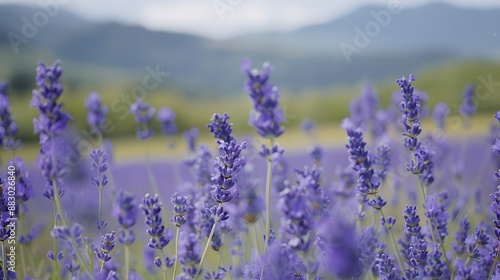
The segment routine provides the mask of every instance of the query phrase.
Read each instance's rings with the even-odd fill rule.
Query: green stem
[[[271,219],[271,193],[272,171],[272,159],[270,158],[268,159],[267,170],[266,191],[266,235],[264,241],[264,255],[267,251],[267,249],[269,242],[270,235]],[[273,138],[270,139],[271,143],[271,150],[273,146]]]
[[[439,236],[436,237],[432,220],[426,217],[426,220],[430,229],[431,233],[431,237],[434,244],[437,244],[436,240],[438,240],[440,245],[441,250],[446,262],[448,268],[451,273],[454,274],[454,271],[448,258],[444,246],[443,242]],[[425,188],[417,174],[417,179],[419,183],[419,187],[422,198],[424,205],[427,205],[426,195],[425,190]],[[416,161],[416,157],[414,152],[412,152],[412,158],[415,163]]]
[[[159,190],[158,185],[153,172],[152,170],[150,158],[149,153],[149,145],[146,145],[146,166],[148,175],[153,192],[159,195],[161,202],[161,195],[159,192]]]
[[[129,244],[125,245],[125,280],[127,280],[129,279],[130,263],[130,255]]]
[[[252,237],[252,241],[254,242],[255,247],[259,253],[261,252],[258,240],[257,227],[256,223],[253,223],[251,226],[253,230],[253,234],[251,234],[253,238]]]
[[[497,264],[499,260],[498,260],[500,253],[500,243],[497,248],[497,253],[493,264],[491,268],[489,273],[488,280],[490,280],[495,270],[496,266],[496,264]]]
[[[206,244],[204,250],[199,264],[197,273],[195,278],[193,279],[196,280],[198,276],[199,276],[205,259],[208,249],[210,245],[211,240],[215,232],[215,229],[217,225],[218,221],[218,219],[216,218],[213,225],[210,233]],[[217,210],[218,210],[222,207],[222,203],[219,203],[218,206]]]
[[[54,253],[56,257],[56,258],[53,262],[53,266],[54,266],[53,270],[52,279],[57,279],[57,274],[59,269],[58,266],[58,262],[57,258],[58,252],[58,243],[57,238],[55,238],[53,239],[54,243],[53,245],[54,247]],[[53,216],[54,214],[54,229],[58,224],[57,213],[57,209],[58,208],[54,207]]]
[[[34,261],[33,254],[28,254],[30,263],[33,273],[34,278],[37,279],[39,278],[39,273]],[[45,261],[45,258],[44,259]]]
[[[271,218],[271,193],[272,171],[272,159],[270,156],[268,159],[266,181],[266,224],[264,244],[264,254],[266,254],[270,236]],[[262,279],[264,271],[264,267],[263,265],[261,272],[260,280],[261,279]],[[271,150],[273,147],[273,138],[270,138]]]
[[[404,267],[397,245],[392,229],[392,227],[390,228],[388,228],[388,233],[389,231],[390,238],[394,247],[398,263],[401,269],[401,271],[404,275]],[[386,217],[382,209],[379,209],[379,211],[381,215],[385,220]]]
[[[64,227],[68,228],[68,224],[62,210],[61,201],[60,203],[59,193],[56,181],[57,180],[53,179],[52,182],[54,194],[54,200],[55,207],[54,207],[57,212],[55,218],[57,223],[57,213],[61,214],[59,216]],[[87,265],[73,240],[70,237],[69,242],[77,257],[87,274],[92,277],[92,273],[89,270]],[[57,254],[57,251],[54,253]]]
[[[99,234],[99,238],[101,237],[102,233],[102,200],[103,200],[102,191],[103,188],[100,186],[98,187],[99,193],[99,222],[98,220],[99,226],[98,230]]]
[[[176,274],[177,274],[178,256],[179,237],[180,228],[178,227],[176,227],[175,248],[175,260],[174,265],[173,278],[171,279],[175,279]]]
[[[467,267],[471,260],[472,260],[471,255],[469,255],[466,260],[464,266]],[[472,252],[470,253],[474,253],[477,249],[479,245],[477,242],[474,247]]]
[[[167,268],[166,264],[167,266],[166,262],[164,268],[162,264],[162,268],[164,277],[164,280],[167,280]],[[162,259],[162,263],[166,261],[165,255],[162,248],[161,250],[160,248],[160,251]]]

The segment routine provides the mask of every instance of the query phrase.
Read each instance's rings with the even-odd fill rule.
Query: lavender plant
[[[488,214],[477,201],[459,194],[469,175],[464,164],[458,185],[449,164],[451,159],[441,147],[453,152],[453,139],[442,145],[434,136],[427,136],[420,122],[427,113],[426,102],[433,97],[413,88],[414,76],[397,80],[400,90],[396,97],[401,115],[397,124],[390,108],[384,108],[374,89],[365,86],[360,97],[352,101],[350,118],[341,124],[347,133],[348,165],[339,164],[336,170],[330,164],[343,154],[315,145],[304,152],[306,164],[298,166],[274,141],[284,133],[285,117],[280,108],[278,89],[269,83],[270,65],[265,63],[262,70],[250,69],[250,61],[244,61],[242,68],[247,77],[244,88],[253,104],[248,123],[255,128],[258,135],[271,143],[254,150],[252,139],[243,141],[234,135],[228,114],[214,114],[206,128],[216,140],[217,150],[213,153],[210,145],[197,143],[200,132],[196,127],[184,133],[190,155],[183,163],[186,170],[181,184],[162,178],[158,181],[151,171],[148,175],[151,182],[161,182],[162,194],[169,192],[172,214],[167,214],[157,186],[154,195],[145,194],[144,186],[117,186],[109,198],[103,189],[109,185],[109,157],[102,147],[90,152],[90,183],[98,188],[86,188],[84,192],[99,198],[94,205],[98,212],[97,229],[80,225],[64,195],[73,192],[78,184],[65,178],[68,166],[61,144],[71,119],[60,101],[63,89],[60,79],[63,72],[58,62],[51,66],[40,64],[37,70],[37,89],[33,93],[32,106],[38,109],[39,115],[34,121],[34,131],[39,135],[41,150],[36,165],[41,171],[43,183],[28,174],[29,166],[17,156],[6,163],[14,168],[0,183],[2,189],[0,231],[2,250],[0,279],[128,279],[268,279],[496,279],[500,276],[500,191],[493,191]],[[41,184],[45,187],[43,193],[53,204],[53,226],[49,231],[55,242],[47,254],[50,265],[34,255],[45,249],[43,223],[32,223],[45,217],[27,207],[38,207],[37,194]],[[6,148],[15,147],[17,127],[13,120],[4,87],[0,86],[0,138]],[[139,125],[135,135],[143,141],[154,135],[153,119],[156,108],[138,99],[129,109]],[[97,93],[90,93],[84,104],[88,111],[87,120],[94,133],[103,133],[108,110]],[[21,254],[21,269],[15,273],[9,270],[9,238],[12,234],[11,217],[17,217],[17,231]],[[155,117],[165,135],[171,136],[177,132],[175,112],[163,106]],[[467,118],[476,113],[473,89],[467,88],[460,111]],[[434,108],[433,119],[444,135],[449,107],[443,103]],[[389,125],[402,130],[403,145],[394,145]],[[391,191],[405,207],[401,209],[385,200]],[[302,126],[314,144],[312,122],[308,121]],[[492,145],[493,154],[500,156],[500,141],[496,135]],[[412,190],[416,198],[406,197],[396,190]],[[148,243],[143,257],[138,257],[137,249]],[[144,224],[136,222],[139,209],[143,213]],[[463,213],[473,205],[483,211]],[[267,168],[261,168],[259,156],[267,160]],[[13,184],[17,187],[12,199],[9,187]],[[398,159],[404,161],[403,171],[398,164]],[[498,183],[500,175],[499,169],[494,176]],[[500,111],[494,116],[500,123]]]

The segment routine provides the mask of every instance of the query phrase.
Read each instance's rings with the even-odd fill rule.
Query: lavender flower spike
[[[136,200],[134,196],[124,191],[120,191],[115,198],[113,206],[112,214],[122,228],[118,233],[118,242],[127,245],[131,244],[135,241],[135,237],[133,232],[131,228],[135,225],[138,211],[137,204]]]
[[[87,121],[93,131],[103,133],[105,119],[109,111],[107,106],[103,105],[101,99],[100,95],[96,92],[91,92],[85,101],[85,107],[88,111],[87,117]]]
[[[39,89],[33,91],[33,97],[31,101],[31,106],[37,108],[40,114],[39,118],[33,119],[35,133],[40,134],[40,143],[42,144],[58,135],[62,134],[66,129],[68,125],[68,121],[73,120],[70,116],[62,110],[62,104],[58,104],[57,102],[63,91],[61,83],[59,80],[62,74],[62,70],[60,66],[60,62],[56,61],[53,65],[48,67],[41,62],[37,68],[36,83]]]
[[[9,99],[7,95],[7,84],[0,81],[0,146],[4,146],[8,150],[15,150],[21,147],[21,143],[20,139],[16,139],[16,135],[18,131],[17,123],[12,119],[11,114],[9,108],[10,103]]]
[[[274,138],[280,136],[284,131],[283,123],[287,120],[279,107],[279,101],[280,95],[277,87],[268,84],[269,74],[272,67],[268,62],[264,63],[262,72],[257,69],[250,69],[251,61],[247,59],[245,59],[242,64],[241,68],[248,78],[245,82],[244,89],[248,92],[249,96],[253,102],[253,109],[250,114],[249,124],[257,128],[257,132],[264,138]]]
[[[130,111],[135,117],[135,119],[139,126],[136,130],[136,135],[139,139],[144,140],[152,136],[153,132],[152,128],[150,127],[150,123],[155,112],[155,109],[141,99],[137,99],[137,101],[130,106]]]
[[[158,111],[157,116],[157,120],[161,123],[162,127],[162,130],[165,135],[170,136],[174,135],[177,131],[177,127],[175,123],[176,115],[170,108],[166,107],[163,107]]]

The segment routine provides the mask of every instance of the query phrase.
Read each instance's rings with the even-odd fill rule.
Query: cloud
[[[342,16],[364,5],[372,4],[385,5],[392,0],[351,0],[347,1],[313,0],[307,1],[273,0],[155,0],[138,1],[134,0],[87,0],[83,1],[71,0],[66,7],[77,14],[92,20],[118,21],[131,24],[139,24],[155,30],[185,32],[215,38],[225,38],[245,33],[251,33],[281,31],[289,31],[312,24],[322,23]],[[499,0],[448,0],[447,3],[470,7],[484,7],[500,6]],[[28,3],[36,6],[40,0],[0,0],[0,3]],[[437,0],[423,0],[415,2],[400,0],[408,7],[439,1]],[[214,8],[214,3],[225,3],[230,8],[221,13]]]
[[[311,3],[293,2],[278,0],[271,3],[261,0],[213,0],[211,1],[197,1],[150,4],[142,10],[140,20],[147,28],[158,30],[169,30],[187,32],[217,38],[224,38],[243,33],[270,31],[289,31],[310,24],[324,22],[349,10],[349,6],[333,9],[325,8],[325,6],[333,6],[333,4],[319,5],[311,5]],[[217,11],[216,2],[225,4],[229,6],[218,6],[221,10]],[[227,4],[233,2],[233,6]]]

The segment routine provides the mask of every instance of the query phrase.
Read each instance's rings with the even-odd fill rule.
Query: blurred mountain
[[[461,8],[442,3],[435,3],[406,10],[403,5],[393,14],[387,7],[379,6],[369,6],[361,8],[340,19],[299,29],[295,31],[283,34],[258,34],[241,36],[241,37],[227,41],[241,46],[250,45],[255,48],[264,43],[268,43],[292,46],[297,51],[312,51],[340,57],[344,55],[339,45],[343,42],[354,46],[355,28],[359,28],[369,38],[370,42],[367,47],[361,48],[364,54],[393,53],[417,53],[437,51],[446,52],[455,56],[481,58],[490,57],[495,54],[497,59],[500,58],[500,33],[500,9],[487,9]],[[369,36],[369,32],[379,33],[374,36]],[[380,27],[377,31],[374,27]]]
[[[113,73],[122,73],[140,81],[147,65],[154,68],[158,65],[165,71],[170,73],[165,85],[189,95],[217,95],[240,94],[244,76],[238,71],[242,57],[251,57],[257,67],[266,59],[274,65],[273,82],[283,88],[296,92],[312,89],[326,90],[335,86],[351,85],[362,80],[377,81],[406,75],[419,69],[454,59],[500,59],[500,38],[495,34],[500,31],[500,9],[477,10],[460,8],[443,4],[432,4],[391,14],[382,6],[364,7],[342,18],[323,24],[311,26],[287,33],[250,34],[231,39],[217,41],[186,34],[154,31],[139,27],[110,22],[90,22],[64,10],[58,10],[49,16],[43,25],[42,8],[11,5],[0,5],[0,69],[3,73],[22,65],[34,68],[37,61],[57,57],[72,65],[85,65],[81,69],[76,66],[72,68],[80,79],[100,79],[105,83],[119,82],[110,78]],[[387,16],[378,22],[378,29],[369,29],[376,26],[377,18],[374,14]],[[363,44],[356,43],[360,36],[366,39]],[[14,50],[12,40],[17,42],[18,54]],[[346,49],[352,52],[346,60]],[[88,70],[94,64],[97,72]],[[32,20],[39,20],[39,28]],[[378,35],[369,36],[370,30]]]

